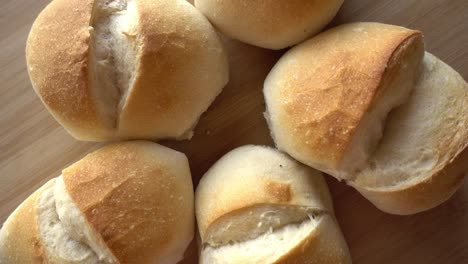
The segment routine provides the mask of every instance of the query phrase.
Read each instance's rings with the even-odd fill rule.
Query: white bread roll
[[[190,4],[183,0],[53,0],[40,14],[33,25],[27,41],[26,54],[29,74],[33,87],[47,108],[72,136],[80,140],[95,141],[135,138],[157,139],[164,138],[188,139],[200,116],[220,92],[228,80],[228,66],[226,53],[216,33],[206,18]]]
[[[327,173],[354,186],[381,210],[396,214],[412,214],[431,208],[441,203],[451,196],[461,183],[464,174],[468,169],[466,154],[460,155],[468,144],[468,103],[467,84],[455,71],[429,54],[424,55],[424,47],[421,33],[400,27],[375,23],[354,23],[337,27],[321,34],[292,49],[279,60],[266,79],[264,89],[267,108],[266,115],[276,146],[303,163]]]
[[[194,236],[194,228],[193,188],[187,159],[184,154],[150,142],[136,141],[110,145],[88,155],[63,171],[62,175],[49,181],[26,200],[10,215],[0,231],[0,263],[16,264],[31,263],[83,264],[134,263],[176,263],[182,259],[184,251]]]
[[[329,0],[325,1],[295,0],[280,1],[276,0],[195,0],[195,6],[221,31],[229,37],[257,46],[270,49],[281,49],[298,43],[317,33],[327,25],[337,13],[344,0]]]
[[[316,171],[299,164],[287,156],[269,147],[253,146],[244,146],[231,151],[214,164],[201,180],[197,188],[195,203],[197,220],[201,239],[200,263],[240,263],[244,264],[253,263],[351,263],[350,254],[343,236],[334,216],[331,197],[323,177]]]

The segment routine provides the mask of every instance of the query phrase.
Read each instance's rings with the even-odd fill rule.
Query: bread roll
[[[200,263],[243,263],[351,263],[348,248],[333,213],[332,201],[325,182],[320,173],[297,163],[287,156],[271,148],[256,146],[244,146],[231,151],[223,157],[203,176],[197,188],[195,206],[201,242]]]
[[[264,88],[267,110],[266,115],[276,146],[303,163],[327,173],[354,186],[381,210],[395,214],[412,214],[434,207],[450,197],[460,184],[464,174],[468,169],[466,157],[461,154],[468,144],[468,109],[468,91],[466,82],[452,69],[428,53],[424,57],[424,47],[421,32],[395,26],[373,23],[354,23],[337,27],[321,34],[292,49],[281,58],[267,77]]]
[[[338,11],[344,1],[340,0],[315,1],[305,0],[289,0],[285,1],[271,0],[195,0],[195,6],[219,29],[228,36],[250,44],[269,49],[281,49],[296,44],[317,33],[331,21]]]
[[[193,190],[188,162],[184,154],[150,142],[136,141],[110,145],[90,154],[63,171],[61,176],[51,180],[34,193],[11,214],[0,231],[0,263],[16,264],[33,263],[81,264],[128,263],[176,263],[181,260],[184,252],[193,237],[194,225]]]
[[[29,74],[34,89],[50,112],[76,140],[99,141],[134,138],[156,139],[165,138],[188,139],[200,116],[220,92],[228,80],[228,68],[227,57],[219,38],[207,19],[190,4],[182,0],[54,0],[43,10],[34,23],[27,41],[26,54]]]

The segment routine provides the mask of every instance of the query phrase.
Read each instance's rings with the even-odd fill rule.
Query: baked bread
[[[265,81],[264,92],[267,108],[266,115],[276,146],[303,163],[327,173],[353,186],[380,209],[393,214],[412,214],[434,207],[449,198],[461,183],[464,174],[468,169],[468,162],[463,151],[468,144],[468,87],[462,77],[451,68],[428,53],[424,54],[424,47],[421,33],[400,27],[375,23],[354,23],[337,27],[321,34],[292,49],[282,57],[272,70]]]
[[[201,241],[200,263],[240,263],[244,264],[253,263],[351,263],[350,254],[333,212],[332,201],[325,182],[319,172],[297,163],[287,156],[269,147],[253,146],[244,146],[231,151],[214,164],[201,180],[197,188],[195,202],[196,214]]]
[[[181,260],[185,249],[193,238],[194,226],[193,190],[188,162],[184,154],[150,142],[136,141],[110,145],[88,155],[63,171],[62,175],[49,181],[26,200],[11,214],[0,231],[0,263],[16,264],[33,263],[73,263],[77,264],[110,263],[176,263]]]
[[[270,49],[281,49],[298,43],[317,33],[329,23],[336,14],[345,0],[309,1],[311,0],[289,0],[285,1],[271,0],[195,0],[195,6],[221,31],[229,37],[257,46]]]
[[[90,141],[103,141],[121,139],[154,139],[169,138],[182,139],[189,138],[200,116],[220,92],[228,80],[228,67],[227,56],[216,33],[206,18],[185,0],[54,0],[43,10],[34,23],[27,41],[26,54],[29,75],[34,89],[53,116],[76,139]]]

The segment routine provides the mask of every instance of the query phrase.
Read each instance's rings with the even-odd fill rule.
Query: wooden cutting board
[[[48,179],[59,175],[62,169],[103,144],[77,142],[51,117],[33,91],[28,79],[24,55],[25,43],[31,24],[40,11],[50,1],[44,0],[0,0],[0,181],[0,223],[2,223],[18,204]],[[348,243],[355,263],[468,263],[468,186],[467,182],[449,201],[434,209],[412,216],[392,216],[378,210],[354,190],[328,177],[328,183],[334,199],[336,214]],[[262,86],[265,76],[283,52],[260,49],[228,39],[224,39],[229,55],[231,81],[202,118],[191,141],[175,142],[168,141],[162,143],[188,154],[195,185],[209,167],[225,153],[234,148],[246,144],[272,144],[267,127],[262,115],[264,108]],[[347,0],[331,26],[353,21],[375,21],[395,24],[422,30],[425,35],[427,49],[448,63],[468,79],[468,0]],[[187,252],[185,263],[197,263],[195,243]]]

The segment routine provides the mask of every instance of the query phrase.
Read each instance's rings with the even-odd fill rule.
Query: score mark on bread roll
[[[276,201],[280,203],[289,202],[291,199],[291,189],[289,184],[288,183],[284,183],[273,181],[268,181],[264,187],[266,190],[266,192],[270,193],[271,196],[276,198]]]
[[[200,263],[233,263],[351,263],[348,248],[334,216],[331,198],[324,180],[320,173],[296,162],[284,154],[272,148],[257,146],[243,146],[228,153],[215,163],[203,177],[196,190],[196,213],[201,241]]]

